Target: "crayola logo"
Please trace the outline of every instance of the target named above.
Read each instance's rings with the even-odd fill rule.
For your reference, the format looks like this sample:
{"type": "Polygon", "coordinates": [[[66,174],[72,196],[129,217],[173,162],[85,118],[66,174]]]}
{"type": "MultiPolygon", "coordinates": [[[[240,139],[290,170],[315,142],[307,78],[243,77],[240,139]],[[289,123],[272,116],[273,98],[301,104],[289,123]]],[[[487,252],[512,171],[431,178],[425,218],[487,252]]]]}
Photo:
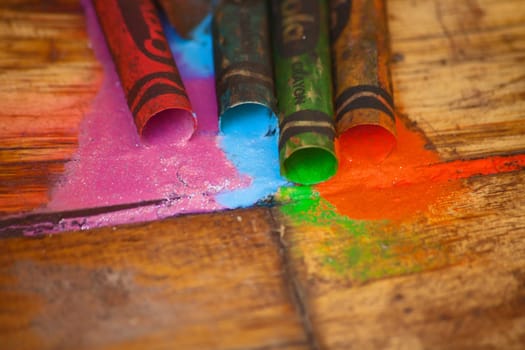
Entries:
{"type": "Polygon", "coordinates": [[[319,37],[320,10],[318,1],[304,0],[273,0],[274,15],[276,20],[275,31],[277,38],[279,51],[282,56],[287,57],[295,56],[314,51],[319,37]]]}

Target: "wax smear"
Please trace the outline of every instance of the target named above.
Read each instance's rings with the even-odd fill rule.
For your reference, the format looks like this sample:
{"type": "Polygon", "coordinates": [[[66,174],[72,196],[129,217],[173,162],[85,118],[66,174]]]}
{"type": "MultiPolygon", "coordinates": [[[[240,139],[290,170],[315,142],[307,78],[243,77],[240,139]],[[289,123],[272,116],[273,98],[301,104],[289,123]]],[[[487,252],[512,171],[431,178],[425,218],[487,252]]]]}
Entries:
{"type": "Polygon", "coordinates": [[[164,25],[163,28],[167,39],[174,54],[178,69],[180,70],[182,76],[186,78],[210,77],[214,76],[213,50],[211,32],[211,15],[208,15],[190,34],[190,38],[186,39],[180,36],[167,21],[163,21],[164,25]]]}
{"type": "Polygon", "coordinates": [[[277,191],[279,187],[288,183],[281,177],[279,171],[277,118],[270,110],[265,107],[254,104],[246,104],[231,109],[226,122],[222,122],[220,144],[230,160],[242,174],[249,175],[253,180],[249,187],[230,192],[219,194],[216,198],[220,204],[232,208],[251,205],[261,200],[267,199],[277,191]]]}
{"type": "MultiPolygon", "coordinates": [[[[397,124],[398,140],[396,148],[385,158],[381,152],[363,153],[359,147],[362,143],[352,138],[339,138],[338,143],[341,164],[340,171],[333,180],[315,187],[301,186],[282,188],[278,194],[279,211],[287,224],[281,238],[290,242],[292,258],[301,262],[314,279],[338,281],[355,284],[363,283],[371,280],[442,268],[459,262],[465,258],[450,253],[450,237],[429,237],[428,232],[415,229],[414,221],[422,215],[448,215],[446,209],[450,207],[450,203],[461,197],[469,190],[458,180],[476,175],[486,175],[520,170],[525,167],[525,155],[447,162],[442,162],[437,153],[425,147],[426,141],[418,131],[410,130],[400,120],[397,124]]],[[[359,136],[377,132],[373,130],[361,130],[359,136]]],[[[378,149],[388,149],[378,144],[378,149]]],[[[374,142],[381,142],[381,138],[376,138],[374,142]]]]}
{"type": "MultiPolygon", "coordinates": [[[[332,179],[315,187],[320,194],[337,208],[340,213],[355,219],[382,219],[401,220],[427,211],[430,205],[461,189],[461,182],[457,180],[480,174],[484,175],[519,170],[525,166],[525,156],[505,157],[493,157],[484,159],[448,162],[442,162],[436,152],[426,148],[426,141],[420,133],[408,129],[402,121],[397,120],[397,145],[386,158],[380,150],[371,156],[365,156],[357,149],[363,145],[358,143],[351,137],[341,137],[338,142],[340,161],[339,171],[332,179]]],[[[391,138],[383,138],[388,145],[374,145],[379,150],[390,149],[391,138]]],[[[375,138],[375,142],[381,142],[381,138],[375,138]]]]}
{"type": "Polygon", "coordinates": [[[293,248],[290,253],[305,264],[307,270],[323,279],[340,279],[354,283],[359,283],[381,278],[408,274],[418,271],[439,268],[452,262],[447,250],[443,248],[441,242],[429,240],[426,236],[417,234],[411,230],[410,224],[407,228],[381,220],[376,221],[356,220],[340,214],[337,209],[310,186],[298,186],[280,189],[279,193],[280,202],[279,211],[286,217],[288,224],[283,239],[293,242],[293,248]]]}
{"type": "MultiPolygon", "coordinates": [[[[93,103],[91,112],[86,115],[81,127],[78,152],[72,161],[67,164],[65,174],[53,190],[46,211],[59,211],[95,207],[112,207],[129,203],[156,203],[147,207],[141,207],[97,216],[95,222],[83,222],[82,228],[119,223],[152,220],[180,213],[212,211],[225,208],[214,199],[215,194],[244,187],[249,184],[249,178],[240,175],[216,144],[217,114],[214,80],[208,59],[198,60],[186,56],[192,45],[196,47],[194,57],[212,57],[211,46],[206,43],[186,43],[179,38],[170,37],[175,57],[183,62],[179,68],[190,99],[198,119],[199,127],[188,143],[174,137],[164,139],[161,143],[152,142],[144,143],[138,136],[113,64],[97,21],[90,1],[82,1],[86,11],[88,29],[95,54],[104,67],[105,78],[102,88],[93,103]]],[[[196,31],[205,31],[205,24],[196,31]]]]}

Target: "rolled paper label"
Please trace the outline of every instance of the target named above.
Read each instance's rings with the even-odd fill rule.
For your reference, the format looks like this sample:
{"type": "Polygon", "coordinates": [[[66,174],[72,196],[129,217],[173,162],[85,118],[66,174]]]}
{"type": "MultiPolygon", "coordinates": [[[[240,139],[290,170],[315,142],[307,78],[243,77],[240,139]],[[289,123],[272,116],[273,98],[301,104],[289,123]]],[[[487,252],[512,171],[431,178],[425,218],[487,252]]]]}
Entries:
{"type": "Polygon", "coordinates": [[[389,66],[390,56],[386,10],[386,0],[330,0],[331,18],[331,30],[333,69],[335,92],[336,129],[339,135],[353,127],[363,125],[377,125],[395,135],[395,115],[389,66]]]}
{"type": "Polygon", "coordinates": [[[215,62],[216,85],[221,122],[220,125],[235,117],[234,113],[226,115],[227,112],[234,108],[242,105],[253,104],[263,106],[276,114],[276,101],[274,93],[274,85],[268,22],[268,9],[266,0],[247,0],[243,1],[229,0],[224,0],[219,2],[214,12],[213,25],[214,58],[215,62]]]}
{"type": "Polygon", "coordinates": [[[181,128],[189,129],[186,137],[190,137],[196,125],[189,99],[164,34],[161,23],[154,5],[150,0],[94,0],[95,9],[114,62],[139,134],[142,134],[146,125],[151,118],[163,112],[162,116],[171,115],[174,123],[180,124],[181,128]],[[188,128],[188,119],[191,119],[191,127],[188,128]]]}
{"type": "Polygon", "coordinates": [[[211,10],[212,4],[212,0],[158,0],[159,3],[166,15],[170,23],[181,36],[187,37],[191,31],[193,29],[202,22],[202,21],[211,10]]]}
{"type": "Polygon", "coordinates": [[[274,48],[274,56],[276,87],[279,109],[280,128],[279,151],[282,174],[291,181],[303,184],[314,184],[325,180],[334,175],[337,169],[337,160],[334,148],[334,140],[335,134],[333,112],[331,70],[328,35],[327,4],[325,0],[273,0],[272,5],[274,48]]]}

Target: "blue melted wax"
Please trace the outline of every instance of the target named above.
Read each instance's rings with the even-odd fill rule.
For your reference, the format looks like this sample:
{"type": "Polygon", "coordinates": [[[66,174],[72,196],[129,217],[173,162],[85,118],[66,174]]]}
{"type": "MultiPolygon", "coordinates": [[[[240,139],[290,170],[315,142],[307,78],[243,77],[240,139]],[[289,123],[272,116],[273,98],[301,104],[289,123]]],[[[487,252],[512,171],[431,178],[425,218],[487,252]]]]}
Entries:
{"type": "Polygon", "coordinates": [[[213,46],[211,32],[211,15],[207,15],[203,20],[190,34],[188,39],[181,37],[165,19],[163,21],[163,28],[171,49],[176,61],[177,66],[183,79],[214,77],[213,46]]]}
{"type": "MultiPolygon", "coordinates": [[[[217,195],[216,200],[222,205],[228,208],[246,207],[268,199],[281,187],[290,184],[280,176],[277,144],[278,140],[278,122],[273,112],[263,106],[252,104],[246,104],[229,110],[227,116],[221,122],[221,131],[218,137],[218,144],[228,158],[237,168],[238,172],[251,178],[251,184],[247,187],[217,195]]],[[[214,77],[214,73],[212,37],[211,35],[211,17],[209,14],[192,32],[189,39],[181,38],[165,20],[164,29],[172,51],[183,79],[214,77]]]]}
{"type": "Polygon", "coordinates": [[[273,113],[265,107],[252,104],[246,104],[229,111],[232,115],[228,116],[228,120],[221,122],[220,145],[230,161],[235,165],[240,173],[250,176],[252,181],[249,187],[219,194],[216,198],[219,203],[230,208],[242,206],[248,206],[267,199],[277,191],[279,187],[288,184],[280,175],[279,170],[278,147],[278,130],[277,119],[273,113]]]}

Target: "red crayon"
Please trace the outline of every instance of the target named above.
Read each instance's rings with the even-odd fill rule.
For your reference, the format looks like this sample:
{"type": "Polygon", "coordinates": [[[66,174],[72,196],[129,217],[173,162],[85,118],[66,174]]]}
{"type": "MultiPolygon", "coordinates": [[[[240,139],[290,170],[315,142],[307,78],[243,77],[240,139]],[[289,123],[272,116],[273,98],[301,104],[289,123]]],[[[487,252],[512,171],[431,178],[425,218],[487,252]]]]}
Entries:
{"type": "Polygon", "coordinates": [[[188,139],[196,128],[196,123],[186,91],[167,42],[156,8],[151,0],[94,0],[95,9],[119,76],[139,134],[143,135],[146,125],[151,118],[158,115],[154,124],[166,125],[165,119],[179,127],[187,129],[187,135],[188,139]]]}

